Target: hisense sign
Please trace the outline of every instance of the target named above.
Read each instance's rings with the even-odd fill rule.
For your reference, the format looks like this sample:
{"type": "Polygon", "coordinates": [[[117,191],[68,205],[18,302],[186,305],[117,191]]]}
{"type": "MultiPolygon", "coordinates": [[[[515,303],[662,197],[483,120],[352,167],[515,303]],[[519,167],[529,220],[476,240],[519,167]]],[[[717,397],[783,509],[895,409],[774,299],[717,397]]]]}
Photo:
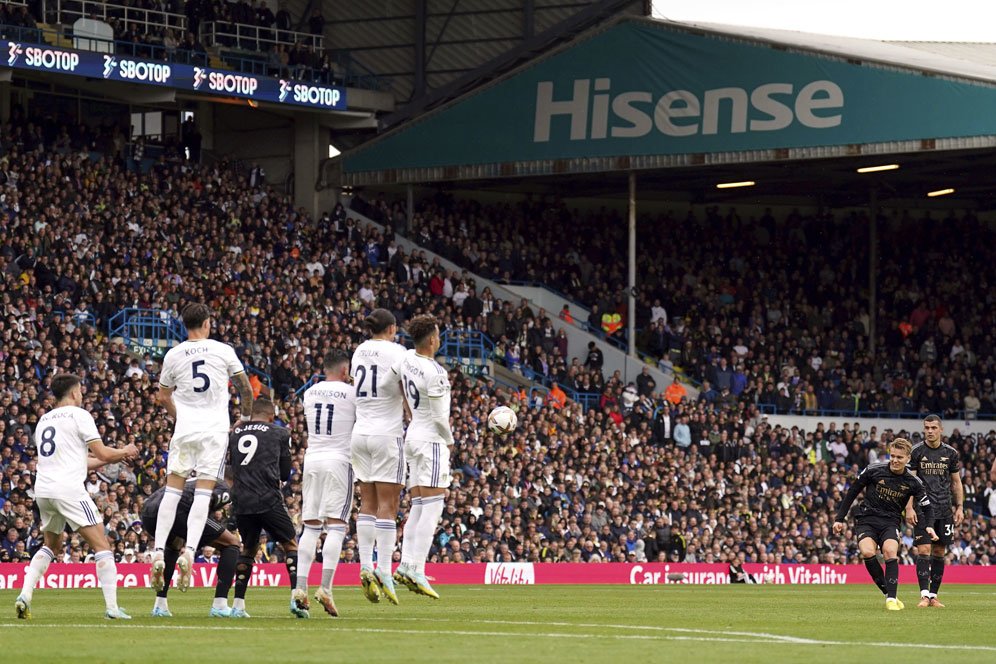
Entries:
{"type": "Polygon", "coordinates": [[[784,82],[767,83],[748,90],[740,87],[723,87],[696,92],[682,89],[658,93],[648,90],[613,91],[611,78],[575,79],[568,87],[569,94],[556,96],[554,81],[540,81],[536,87],[533,142],[548,143],[555,131],[558,138],[579,141],[613,138],[639,138],[655,132],[672,137],[778,131],[796,123],[812,129],[826,129],[840,126],[844,107],[844,94],[840,86],[829,80],[815,80],[799,86],[784,82]]]}

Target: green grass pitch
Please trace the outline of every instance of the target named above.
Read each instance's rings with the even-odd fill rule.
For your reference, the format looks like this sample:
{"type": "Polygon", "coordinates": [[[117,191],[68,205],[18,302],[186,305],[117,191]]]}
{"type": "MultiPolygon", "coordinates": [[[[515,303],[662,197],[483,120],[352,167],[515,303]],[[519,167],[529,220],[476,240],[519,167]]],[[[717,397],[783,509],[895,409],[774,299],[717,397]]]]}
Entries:
{"type": "Polygon", "coordinates": [[[118,599],[135,620],[117,623],[104,620],[100,590],[36,590],[31,621],[16,621],[13,605],[16,591],[0,591],[0,635],[4,661],[41,662],[309,662],[628,662],[666,661],[707,662],[908,662],[920,658],[950,662],[996,661],[996,631],[992,627],[996,589],[985,586],[947,586],[941,590],[946,609],[915,609],[915,587],[900,590],[908,609],[902,612],[886,612],[879,592],[869,586],[440,586],[440,602],[401,592],[401,606],[369,604],[354,586],[337,590],[336,600],[343,617],[333,620],[318,608],[309,620],[296,620],[288,614],[288,589],[250,589],[247,604],[251,620],[208,619],[212,595],[210,588],[170,593],[171,620],[149,618],[153,597],[150,590],[122,589],[118,599]]]}

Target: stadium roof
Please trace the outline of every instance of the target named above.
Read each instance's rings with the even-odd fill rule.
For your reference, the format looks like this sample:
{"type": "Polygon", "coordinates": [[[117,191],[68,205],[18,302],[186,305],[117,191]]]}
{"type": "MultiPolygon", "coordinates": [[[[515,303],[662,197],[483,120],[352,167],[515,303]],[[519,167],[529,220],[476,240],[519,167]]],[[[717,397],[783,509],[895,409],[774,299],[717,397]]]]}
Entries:
{"type": "Polygon", "coordinates": [[[885,64],[964,79],[996,83],[996,43],[958,42],[884,41],[776,29],[708,23],[664,21],[674,25],[755,40],[760,43],[776,44],[794,47],[804,51],[829,54],[852,59],[885,64]]]}
{"type": "MultiPolygon", "coordinates": [[[[977,180],[996,160],[989,156],[996,144],[996,44],[886,42],[770,29],[621,17],[403,126],[386,133],[343,155],[343,184],[352,185],[458,181],[523,182],[537,177],[615,186],[615,179],[590,176],[641,170],[641,181],[681,186],[682,181],[702,184],[720,170],[768,169],[784,184],[803,168],[809,169],[808,183],[835,180],[882,154],[924,161],[920,179],[894,182],[896,197],[948,180],[964,191],[975,186],[975,198],[989,198],[990,183],[977,180]],[[611,95],[645,94],[647,106],[634,112],[649,129],[635,140],[616,140],[615,127],[596,135],[594,101],[584,106],[588,126],[577,128],[563,104],[578,95],[578,80],[588,81],[585,95],[607,89],[611,77],[611,95]],[[839,84],[842,96],[836,124],[828,117],[834,111],[807,117],[822,129],[800,121],[799,102],[791,101],[813,82],[839,84]],[[680,89],[692,92],[694,136],[679,131],[692,125],[672,114],[668,131],[660,125],[661,94],[680,89]],[[782,85],[782,123],[752,93],[782,85]],[[556,111],[540,135],[540,91],[544,85],[556,111]],[[707,130],[709,93],[714,93],[711,131],[707,130]],[[756,123],[780,130],[753,130],[756,123]]],[[[867,179],[846,186],[848,201],[867,194],[867,179]]],[[[628,110],[623,103],[622,134],[636,127],[628,110]]],[[[833,95],[823,90],[817,97],[829,106],[833,95]]]]}

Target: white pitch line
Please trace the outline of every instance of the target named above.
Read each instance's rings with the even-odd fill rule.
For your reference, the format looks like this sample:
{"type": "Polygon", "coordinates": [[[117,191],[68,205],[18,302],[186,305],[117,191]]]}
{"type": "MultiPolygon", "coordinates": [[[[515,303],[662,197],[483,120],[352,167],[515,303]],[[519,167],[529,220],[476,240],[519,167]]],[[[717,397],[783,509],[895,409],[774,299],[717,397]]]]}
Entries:
{"type": "MultiPolygon", "coordinates": [[[[539,633],[466,630],[433,630],[430,634],[443,635],[542,638],[617,640],[715,642],[732,643],[749,643],[771,645],[810,646],[836,646],[928,649],[962,651],[996,652],[995,646],[930,644],[887,642],[837,641],[797,638],[759,633],[698,630],[698,632],[717,634],[717,636],[641,635],[566,633],[555,632],[539,633]],[[726,638],[722,634],[739,635],[748,635],[755,638],[726,638]]],[[[258,628],[247,626],[224,626],[109,624],[70,624],[0,623],[0,628],[27,629],[34,628],[127,629],[190,631],[258,631],[258,628]]],[[[402,634],[407,635],[425,635],[430,633],[425,630],[408,629],[351,627],[330,623],[337,632],[402,634]]],[[[312,628],[282,628],[290,632],[308,632],[312,628]]],[[[681,628],[658,628],[665,631],[697,631],[681,628]]],[[[504,624],[551,624],[508,621],[504,624]]],[[[645,629],[659,629],[647,625],[645,629]]],[[[600,627],[612,627],[607,625],[596,625],[600,627]]],[[[494,624],[501,621],[487,621],[494,624]]]]}

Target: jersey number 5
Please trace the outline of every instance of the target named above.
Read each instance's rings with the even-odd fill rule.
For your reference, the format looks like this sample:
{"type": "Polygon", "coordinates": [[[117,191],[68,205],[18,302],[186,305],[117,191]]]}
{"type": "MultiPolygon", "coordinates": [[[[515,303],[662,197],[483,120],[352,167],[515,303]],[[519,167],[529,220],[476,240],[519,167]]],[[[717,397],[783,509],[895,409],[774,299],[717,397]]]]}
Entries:
{"type": "Polygon", "coordinates": [[[193,379],[195,380],[199,379],[203,381],[200,387],[195,386],[192,390],[196,393],[202,393],[206,391],[210,388],[210,377],[206,374],[198,370],[205,364],[205,360],[198,360],[192,363],[192,369],[193,379]]]}
{"type": "Polygon", "coordinates": [[[245,456],[244,457],[240,465],[245,466],[249,464],[253,458],[258,448],[258,440],[256,436],[249,434],[243,436],[238,440],[237,447],[238,451],[245,456]]]}
{"type": "MultiPolygon", "coordinates": [[[[356,389],[356,397],[368,397],[367,393],[363,388],[368,372],[368,367],[362,365],[358,365],[355,370],[355,374],[357,382],[356,389]]],[[[378,398],[377,389],[377,365],[371,365],[369,369],[372,384],[370,392],[370,396],[374,398],[378,398]]]]}

